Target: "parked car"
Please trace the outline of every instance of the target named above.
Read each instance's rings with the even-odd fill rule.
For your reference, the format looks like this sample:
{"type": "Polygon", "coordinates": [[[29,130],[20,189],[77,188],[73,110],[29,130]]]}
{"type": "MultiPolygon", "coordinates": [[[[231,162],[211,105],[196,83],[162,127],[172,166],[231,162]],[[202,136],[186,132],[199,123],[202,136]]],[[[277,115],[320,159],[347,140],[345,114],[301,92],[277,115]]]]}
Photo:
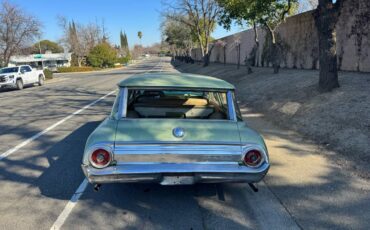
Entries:
{"type": "Polygon", "coordinates": [[[111,115],[104,120],[89,137],[86,144],[82,162],[82,169],[90,183],[94,183],[97,189],[102,183],[121,183],[141,182],[158,183],[165,185],[192,184],[196,183],[245,182],[250,184],[261,181],[268,171],[270,165],[267,148],[262,137],[244,123],[234,96],[234,86],[222,80],[210,77],[190,74],[174,74],[154,73],[133,76],[124,80],[119,83],[119,92],[112,109],[111,115]]]}
{"type": "Polygon", "coordinates": [[[40,86],[44,84],[45,77],[43,71],[41,70],[36,70],[31,67],[32,66],[26,65],[22,65],[20,66],[12,67],[8,67],[0,69],[0,87],[14,87],[20,90],[26,85],[32,85],[37,83],[40,86]]]}

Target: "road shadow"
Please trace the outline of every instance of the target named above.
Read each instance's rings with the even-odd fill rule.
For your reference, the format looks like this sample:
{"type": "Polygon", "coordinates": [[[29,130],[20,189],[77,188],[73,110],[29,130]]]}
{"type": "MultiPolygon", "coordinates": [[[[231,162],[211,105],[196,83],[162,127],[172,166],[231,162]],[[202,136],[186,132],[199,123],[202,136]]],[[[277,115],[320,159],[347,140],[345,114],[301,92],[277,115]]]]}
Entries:
{"type": "MultiPolygon", "coordinates": [[[[203,228],[202,224],[216,229],[218,224],[222,228],[230,227],[234,229],[248,229],[248,225],[235,218],[239,218],[247,213],[252,213],[252,207],[248,203],[244,203],[238,187],[226,185],[204,184],[188,186],[163,186],[155,184],[108,184],[103,186],[99,192],[94,192],[90,184],[79,201],[79,206],[68,219],[73,223],[71,227],[80,226],[101,226],[98,216],[105,216],[112,221],[106,226],[119,229],[124,219],[130,222],[129,218],[136,216],[135,226],[141,226],[141,223],[150,223],[154,228],[165,229],[198,229],[203,228]],[[223,212],[218,210],[233,210],[229,215],[222,215],[223,212]],[[113,221],[116,217],[122,221],[113,221]]],[[[100,121],[84,123],[61,140],[55,143],[54,139],[56,134],[48,133],[35,141],[37,152],[20,158],[13,157],[5,158],[0,162],[0,181],[26,185],[39,188],[40,195],[49,198],[68,201],[85,178],[80,166],[86,140],[92,131],[99,125],[100,121]],[[39,173],[28,174],[27,171],[34,171],[39,173]],[[38,164],[46,160],[47,164],[38,164]]],[[[247,215],[244,219],[251,219],[247,215]]]]}
{"type": "Polygon", "coordinates": [[[0,167],[1,181],[10,181],[16,183],[28,184],[39,188],[41,195],[57,199],[69,200],[71,196],[84,178],[80,166],[84,149],[84,145],[89,134],[98,126],[100,122],[88,122],[77,129],[62,140],[56,143],[52,142],[53,134],[48,133],[34,141],[38,145],[35,147],[41,154],[31,154],[20,159],[13,159],[9,157],[2,159],[1,162],[4,166],[0,167]],[[29,170],[35,170],[42,173],[37,177],[23,172],[29,170]],[[46,159],[49,166],[42,166],[37,163],[45,159],[46,159]],[[18,168],[21,170],[13,170],[18,168]]]}
{"type": "MultiPolygon", "coordinates": [[[[13,100],[6,100],[2,101],[0,109],[0,136],[7,135],[16,135],[23,139],[26,139],[39,132],[39,130],[33,126],[36,122],[49,123],[53,124],[57,121],[62,119],[92,102],[104,96],[104,93],[88,89],[62,87],[58,88],[43,88],[42,90],[38,90],[26,92],[20,92],[13,97],[24,97],[32,99],[32,103],[22,102],[22,106],[14,104],[13,100]]],[[[105,113],[111,109],[113,95],[99,102],[99,107],[94,106],[85,111],[90,113],[90,115],[95,115],[103,112],[105,113]],[[106,110],[100,110],[98,109],[105,106],[106,110]]]]}

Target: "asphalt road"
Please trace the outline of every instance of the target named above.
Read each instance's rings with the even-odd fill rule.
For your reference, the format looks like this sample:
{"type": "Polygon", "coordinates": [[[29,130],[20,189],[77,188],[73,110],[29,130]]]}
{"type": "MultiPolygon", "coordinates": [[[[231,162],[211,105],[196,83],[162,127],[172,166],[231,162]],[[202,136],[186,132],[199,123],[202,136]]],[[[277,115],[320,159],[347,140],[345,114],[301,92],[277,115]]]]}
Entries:
{"type": "Polygon", "coordinates": [[[259,193],[253,193],[246,184],[176,186],[111,184],[102,186],[100,192],[94,192],[91,185],[87,184],[80,167],[85,141],[94,128],[109,114],[115,95],[116,84],[121,80],[132,75],[145,72],[175,71],[170,64],[168,58],[152,58],[126,68],[103,72],[63,75],[41,87],[29,87],[21,91],[11,90],[0,90],[0,229],[156,229],[298,229],[299,227],[284,207],[262,181],[259,193]]]}

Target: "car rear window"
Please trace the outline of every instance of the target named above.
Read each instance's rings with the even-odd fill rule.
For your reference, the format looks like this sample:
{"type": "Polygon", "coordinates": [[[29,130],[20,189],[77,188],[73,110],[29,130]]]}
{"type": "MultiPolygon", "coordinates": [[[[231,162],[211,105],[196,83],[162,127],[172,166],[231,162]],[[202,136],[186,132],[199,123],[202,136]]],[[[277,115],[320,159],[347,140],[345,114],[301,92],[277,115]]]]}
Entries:
{"type": "Polygon", "coordinates": [[[209,119],[224,120],[228,119],[228,109],[226,91],[195,91],[173,90],[163,90],[141,89],[130,89],[128,92],[127,117],[130,118],[167,118],[190,119],[209,119]]]}

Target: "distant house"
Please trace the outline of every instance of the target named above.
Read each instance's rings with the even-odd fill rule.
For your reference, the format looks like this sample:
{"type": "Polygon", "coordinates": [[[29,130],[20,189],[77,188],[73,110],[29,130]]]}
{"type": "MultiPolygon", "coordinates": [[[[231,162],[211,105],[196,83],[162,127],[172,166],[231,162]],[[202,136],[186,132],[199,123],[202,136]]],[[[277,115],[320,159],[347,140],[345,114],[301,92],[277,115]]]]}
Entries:
{"type": "Polygon", "coordinates": [[[40,69],[44,69],[46,68],[51,70],[55,72],[58,67],[67,67],[71,66],[72,53],[55,53],[47,52],[44,54],[20,55],[16,55],[11,57],[8,65],[9,67],[23,65],[29,65],[33,67],[34,68],[40,69]]]}

